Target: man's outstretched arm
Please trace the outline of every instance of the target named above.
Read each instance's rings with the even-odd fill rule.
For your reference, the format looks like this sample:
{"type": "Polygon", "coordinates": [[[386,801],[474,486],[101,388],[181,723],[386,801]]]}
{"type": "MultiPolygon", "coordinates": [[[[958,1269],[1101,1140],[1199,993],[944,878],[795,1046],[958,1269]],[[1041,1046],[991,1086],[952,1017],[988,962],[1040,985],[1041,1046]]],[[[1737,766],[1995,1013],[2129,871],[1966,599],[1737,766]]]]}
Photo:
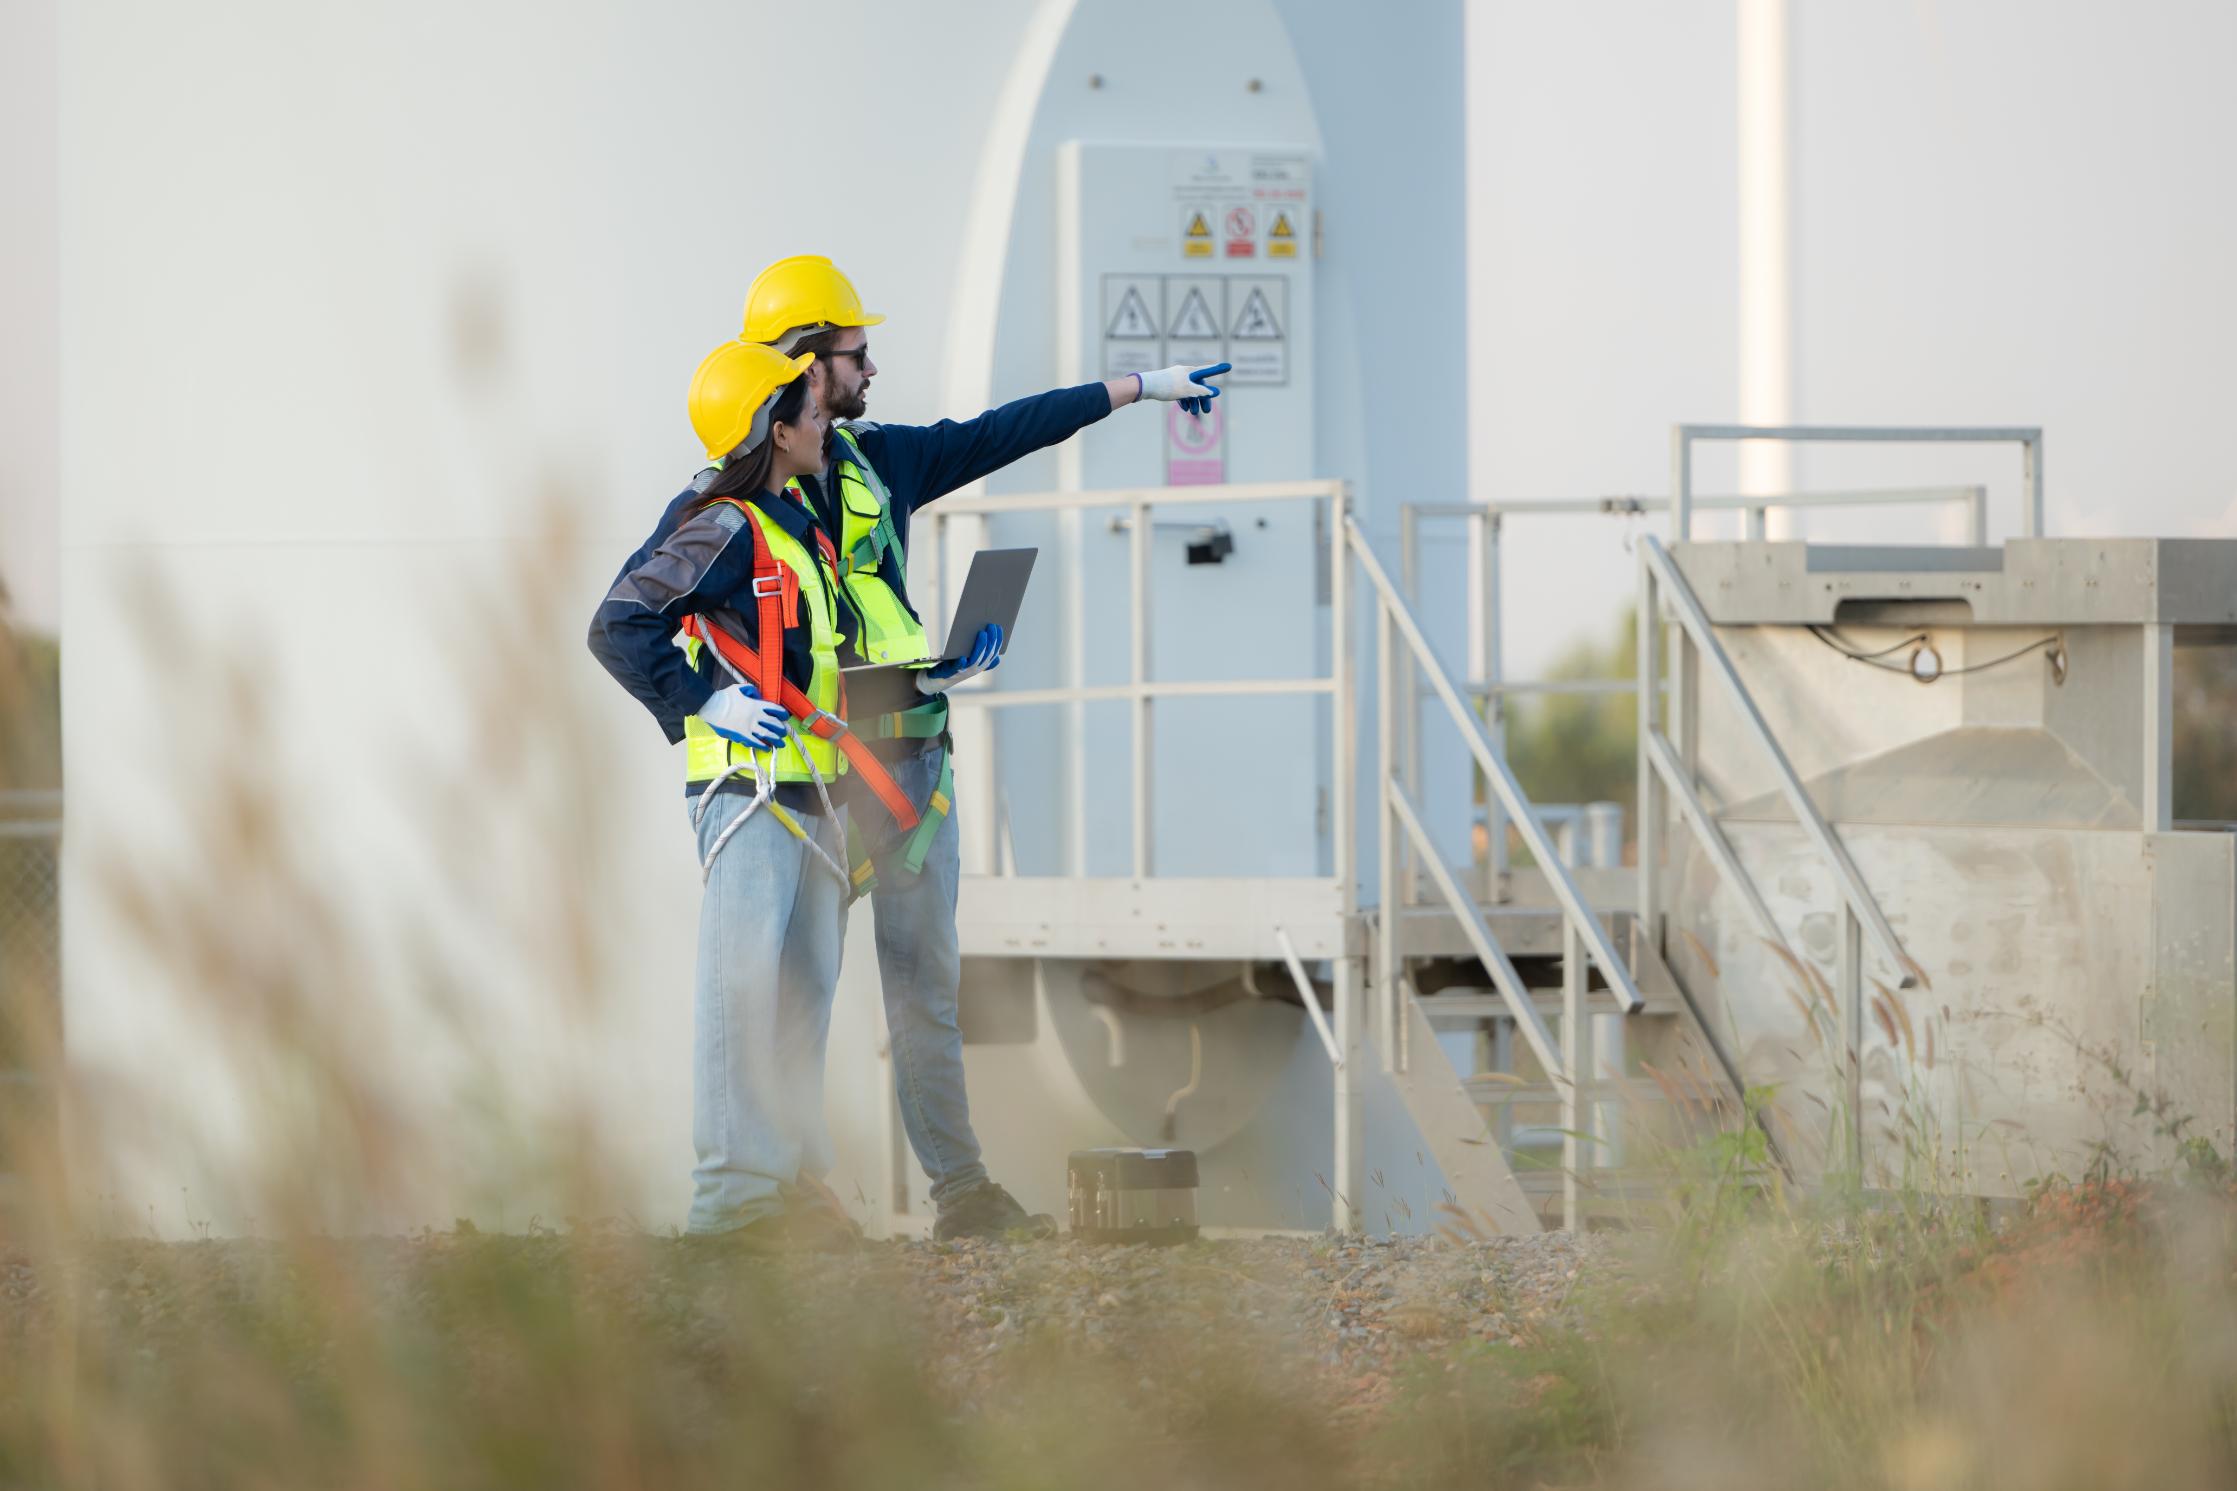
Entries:
{"type": "Polygon", "coordinates": [[[912,510],[999,470],[1026,455],[1061,442],[1119,408],[1145,397],[1180,402],[1199,414],[1219,392],[1209,380],[1229,370],[1222,364],[1200,369],[1178,367],[1065,388],[1016,400],[967,421],[944,421],[925,426],[865,424],[856,428],[866,456],[879,472],[898,503],[912,510]]]}

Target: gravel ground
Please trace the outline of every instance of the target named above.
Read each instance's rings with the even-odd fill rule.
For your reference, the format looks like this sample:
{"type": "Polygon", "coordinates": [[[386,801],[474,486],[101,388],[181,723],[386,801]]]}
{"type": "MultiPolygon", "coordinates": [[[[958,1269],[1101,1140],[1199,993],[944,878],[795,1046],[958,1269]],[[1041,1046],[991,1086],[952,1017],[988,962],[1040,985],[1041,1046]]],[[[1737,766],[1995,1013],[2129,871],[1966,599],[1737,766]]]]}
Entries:
{"type": "Polygon", "coordinates": [[[1468,1342],[1521,1345],[1573,1327],[1572,1299],[1580,1282],[1614,1269],[1613,1253],[1604,1239],[1550,1233],[1457,1243],[1435,1238],[1286,1238],[1209,1242],[1168,1249],[1101,1246],[1067,1240],[1028,1245],[904,1243],[888,1248],[889,1260],[929,1303],[941,1340],[952,1343],[946,1369],[956,1383],[999,1381],[999,1357],[1023,1343],[1053,1336],[1089,1356],[1141,1360],[1145,1368],[1186,1360],[1207,1349],[1255,1346],[1271,1369],[1317,1376],[1339,1409],[1366,1410],[1382,1405],[1408,1361],[1468,1342]]]}
{"type": "MultiPolygon", "coordinates": [[[[467,1232],[320,1245],[344,1256],[373,1310],[392,1319],[447,1319],[445,1287],[433,1282],[481,1261],[555,1277],[569,1256],[605,1300],[645,1331],[692,1351],[711,1349],[744,1318],[775,1305],[791,1327],[860,1338],[865,1319],[883,1336],[912,1341],[940,1395],[959,1409],[997,1404],[1033,1375],[1077,1364],[1081,1379],[1135,1386],[1150,1400],[1214,1374],[1232,1382],[1240,1364],[1269,1391],[1310,1394],[1333,1414],[1370,1414],[1388,1402],[1409,1364],[1469,1344],[1524,1346],[1573,1327],[1579,1284],[1619,1272],[1608,1240],[1560,1233],[1459,1242],[1438,1238],[1275,1238],[1205,1241],[1172,1248],[1119,1247],[1064,1240],[1024,1244],[891,1241],[849,1256],[757,1260],[642,1235],[495,1237],[467,1232]]],[[[243,1239],[179,1244],[145,1241],[98,1244],[67,1267],[96,1327],[149,1360],[189,1343],[206,1311],[320,1289],[321,1252],[243,1239]]],[[[0,1339],[50,1318],[62,1284],[21,1257],[0,1257],[0,1339]]]]}

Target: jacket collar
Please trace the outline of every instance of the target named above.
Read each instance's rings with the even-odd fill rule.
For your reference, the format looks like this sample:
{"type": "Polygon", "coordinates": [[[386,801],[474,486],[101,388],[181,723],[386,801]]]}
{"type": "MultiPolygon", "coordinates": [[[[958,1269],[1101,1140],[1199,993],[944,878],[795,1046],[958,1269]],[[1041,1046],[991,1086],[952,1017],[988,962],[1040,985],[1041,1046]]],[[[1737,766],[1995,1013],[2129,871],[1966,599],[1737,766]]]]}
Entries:
{"type": "Polygon", "coordinates": [[[812,533],[821,527],[808,506],[783,491],[773,492],[763,491],[747,498],[761,513],[797,542],[813,551],[815,547],[812,533]]]}

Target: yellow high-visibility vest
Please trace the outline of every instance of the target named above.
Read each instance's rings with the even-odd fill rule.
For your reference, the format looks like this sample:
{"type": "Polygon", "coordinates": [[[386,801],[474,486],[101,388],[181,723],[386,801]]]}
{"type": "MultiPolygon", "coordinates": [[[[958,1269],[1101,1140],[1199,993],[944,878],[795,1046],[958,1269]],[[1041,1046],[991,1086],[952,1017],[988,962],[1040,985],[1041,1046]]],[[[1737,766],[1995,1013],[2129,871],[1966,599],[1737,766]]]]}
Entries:
{"type": "Polygon", "coordinates": [[[891,495],[864,455],[852,431],[841,428],[836,432],[845,452],[834,463],[842,527],[838,539],[840,577],[862,625],[863,635],[856,640],[856,649],[866,662],[905,663],[929,658],[931,650],[923,625],[906,604],[906,558],[891,517],[891,495]]]}
{"type": "MultiPolygon", "coordinates": [[[[841,696],[838,648],[842,639],[836,614],[836,576],[823,557],[807,548],[750,502],[722,497],[717,504],[742,514],[757,538],[754,586],[760,648],[781,650],[781,637],[773,641],[765,632],[774,617],[780,633],[795,626],[799,597],[806,596],[812,674],[805,692],[813,706],[836,715],[841,696]]],[[[821,739],[796,725],[792,740],[774,752],[757,751],[722,737],[696,715],[685,720],[687,782],[709,781],[736,766],[749,766],[755,757],[773,758],[778,782],[812,781],[809,761],[828,783],[847,769],[845,757],[834,741],[821,739]]],[[[689,636],[682,645],[696,667],[702,642],[689,636]]],[[[775,690],[764,684],[760,692],[773,699],[775,690]]]]}

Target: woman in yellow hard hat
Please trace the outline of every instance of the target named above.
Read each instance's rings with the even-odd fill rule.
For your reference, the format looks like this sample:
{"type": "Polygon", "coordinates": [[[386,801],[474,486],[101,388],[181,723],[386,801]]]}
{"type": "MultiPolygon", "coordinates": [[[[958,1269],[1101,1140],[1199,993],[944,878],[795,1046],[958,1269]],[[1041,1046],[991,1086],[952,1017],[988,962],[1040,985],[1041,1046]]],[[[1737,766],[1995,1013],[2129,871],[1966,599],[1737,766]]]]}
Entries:
{"type": "Polygon", "coordinates": [[[826,426],[805,372],[814,359],[732,341],[704,359],[690,387],[690,417],[713,466],[670,502],[649,540],[625,564],[590,628],[590,649],[686,751],[687,797],[705,879],[697,942],[694,1053],[695,1185],[688,1230],[798,1246],[846,1246],[858,1234],[830,1207],[799,1202],[802,1180],[815,1181],[833,1162],[823,1116],[822,1072],[845,921],[844,830],[825,787],[851,768],[839,711],[837,584],[830,541],[785,484],[822,467],[826,426]]]}

